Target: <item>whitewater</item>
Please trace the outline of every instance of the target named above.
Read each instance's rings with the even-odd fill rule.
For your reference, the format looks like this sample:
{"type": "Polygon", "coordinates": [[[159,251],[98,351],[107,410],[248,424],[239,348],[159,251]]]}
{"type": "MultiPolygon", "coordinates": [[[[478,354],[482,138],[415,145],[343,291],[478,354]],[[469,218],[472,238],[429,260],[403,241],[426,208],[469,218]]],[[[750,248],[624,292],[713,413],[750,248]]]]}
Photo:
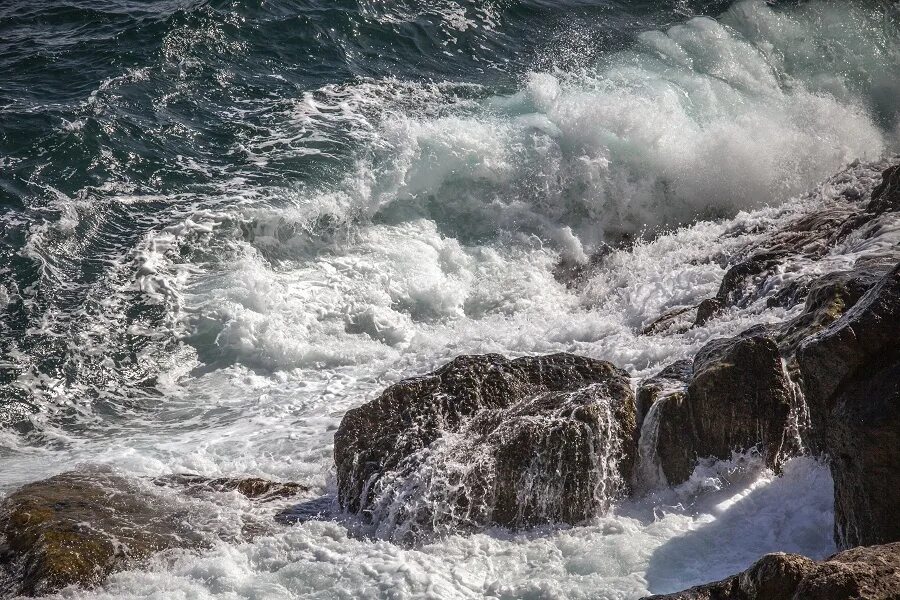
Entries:
{"type": "MultiPolygon", "coordinates": [[[[900,152],[900,5],[884,2],[675,3],[610,46],[588,52],[595,31],[582,26],[533,51],[539,57],[523,67],[493,51],[509,25],[509,4],[433,1],[417,4],[354,3],[357,28],[434,29],[410,35],[432,51],[435,66],[461,53],[474,60],[471,77],[451,77],[423,59],[424,76],[367,67],[354,77],[307,87],[277,83],[279,92],[252,97],[236,80],[251,76],[238,58],[252,51],[234,32],[251,21],[231,4],[217,3],[215,18],[176,17],[152,63],[128,65],[61,109],[51,101],[18,102],[2,91],[3,236],[0,437],[0,493],[73,468],[105,466],[134,477],[195,473],[211,477],[249,475],[309,485],[300,513],[254,537],[238,535],[249,523],[275,523],[277,510],[234,494],[177,500],[198,516],[197,527],[236,532],[204,550],[166,550],[141,568],[118,573],[94,590],[66,589],[54,599],[534,598],[633,598],[678,590],[739,572],[764,553],[779,550],[820,558],[832,553],[833,491],[828,467],[809,457],[793,458],[778,476],[749,455],[698,467],[689,481],[673,489],[652,481],[638,494],[582,525],[451,535],[413,547],[365,534],[336,508],[332,439],[344,413],[403,378],[428,372],[461,354],[496,352],[511,357],[565,351],[610,361],[640,380],[677,360],[692,357],[709,339],[734,335],[754,324],[780,322],[800,310],[766,306],[766,296],[685,332],[641,333],[661,314],[715,296],[730,257],[788,220],[867,185],[879,159],[900,152]],[[194,95],[230,128],[220,152],[188,148],[205,127],[163,117],[194,95]],[[83,146],[92,180],[72,185],[40,156],[83,146]],[[145,116],[124,127],[120,117],[142,106],[131,94],[157,84],[149,96],[158,118],[133,145],[145,116]],[[201,80],[196,44],[204,44],[238,65],[201,80]],[[13,143],[15,119],[51,114],[32,143],[13,143]],[[509,63],[515,76],[495,86],[490,79],[509,63]]],[[[832,264],[865,256],[872,248],[848,245],[836,250],[832,264]]],[[[800,265],[780,275],[785,285],[822,265],[800,265]]],[[[0,12],[11,23],[28,18],[11,7],[0,12]]],[[[878,243],[899,243],[900,235],[890,233],[878,243]]]]}

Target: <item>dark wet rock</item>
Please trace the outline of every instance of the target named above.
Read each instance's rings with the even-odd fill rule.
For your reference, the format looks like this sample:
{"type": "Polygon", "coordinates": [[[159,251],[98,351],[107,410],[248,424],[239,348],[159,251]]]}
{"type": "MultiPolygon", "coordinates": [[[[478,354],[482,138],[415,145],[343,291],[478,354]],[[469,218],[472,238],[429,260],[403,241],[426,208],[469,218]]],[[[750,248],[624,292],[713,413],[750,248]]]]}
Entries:
{"type": "MultiPolygon", "coordinates": [[[[864,237],[877,233],[883,224],[896,220],[896,215],[882,215],[900,210],[900,164],[887,169],[879,179],[872,169],[865,169],[852,175],[850,171],[836,177],[828,185],[842,191],[810,213],[799,216],[730,257],[728,267],[715,298],[719,304],[711,308],[720,309],[732,306],[745,307],[764,297],[768,306],[791,307],[803,301],[808,290],[809,277],[801,277],[795,280],[789,277],[786,286],[782,280],[783,274],[791,272],[796,262],[820,260],[830,251],[853,235],[864,237]],[[866,186],[873,186],[871,195],[862,192],[866,186]],[[866,171],[873,171],[871,179],[866,175],[866,171]]],[[[698,325],[706,322],[707,316],[714,316],[715,311],[705,312],[702,306],[698,316],[698,325]]]]}
{"type": "Polygon", "coordinates": [[[6,589],[14,594],[41,595],[72,584],[89,587],[100,583],[106,576],[156,552],[171,548],[199,546],[202,542],[176,508],[149,493],[134,481],[106,472],[70,472],[24,486],[8,496],[0,509],[0,530],[4,539],[0,559],[4,568],[6,589]]]}
{"type": "Polygon", "coordinates": [[[861,262],[851,270],[831,272],[809,282],[806,287],[807,291],[804,309],[799,316],[785,323],[778,334],[779,345],[786,356],[793,355],[800,343],[833,323],[852,307],[891,270],[894,261],[873,260],[861,262]]]}
{"type": "Polygon", "coordinates": [[[867,207],[867,211],[873,213],[878,214],[889,211],[900,211],[900,164],[889,167],[882,173],[882,182],[873,190],[870,202],[867,207]]]}
{"type": "MultiPolygon", "coordinates": [[[[900,263],[896,233],[900,227],[900,164],[885,171],[880,179],[865,175],[873,169],[853,169],[826,184],[833,201],[762,238],[733,257],[717,296],[698,308],[698,325],[726,306],[746,307],[764,299],[767,307],[791,309],[802,303],[804,307],[785,323],[754,328],[732,339],[713,341],[697,354],[686,386],[669,385],[680,377],[653,377],[642,385],[638,394],[639,419],[643,419],[640,453],[643,464],[645,442],[654,418],[660,421],[652,432],[661,471],[672,484],[687,479],[697,460],[705,456],[727,458],[731,449],[740,450],[758,442],[757,448],[774,469],[785,457],[802,452],[827,454],[835,485],[835,536],[839,547],[900,542],[900,263]]],[[[779,554],[766,556],[745,572],[722,581],[659,598],[745,600],[879,598],[900,598],[900,545],[858,547],[820,563],[801,556],[779,554]]]]}
{"type": "Polygon", "coordinates": [[[640,427],[652,406],[659,400],[677,392],[686,392],[693,370],[693,360],[684,359],[668,366],[655,375],[641,382],[638,391],[636,402],[638,425],[640,427]]]}
{"type": "Polygon", "coordinates": [[[290,482],[278,482],[260,478],[250,477],[245,478],[233,477],[210,478],[194,474],[176,474],[157,478],[153,481],[158,485],[174,486],[184,486],[190,493],[199,494],[210,492],[236,492],[248,498],[263,501],[290,498],[309,491],[308,487],[298,483],[290,482]]]}
{"type": "Polygon", "coordinates": [[[718,302],[716,311],[732,306],[745,307],[763,297],[781,294],[780,303],[793,305],[802,301],[804,288],[800,285],[788,291],[779,288],[777,276],[793,261],[799,258],[818,259],[850,232],[840,233],[850,218],[863,212],[858,203],[842,201],[831,201],[813,213],[801,216],[782,227],[732,258],[731,265],[726,272],[715,297],[718,302]]]}
{"type": "MultiPolygon", "coordinates": [[[[729,307],[746,308],[761,300],[770,308],[790,308],[804,302],[815,277],[803,273],[805,265],[822,259],[839,246],[851,239],[868,239],[877,236],[886,229],[895,228],[900,217],[900,164],[890,167],[881,174],[877,165],[861,166],[857,164],[828,181],[825,186],[829,189],[828,199],[818,203],[816,210],[800,215],[766,234],[763,228],[741,225],[724,236],[762,233],[760,237],[729,256],[721,256],[716,259],[726,270],[716,295],[703,301],[697,308],[694,326],[703,326],[729,307]]],[[[678,329],[671,329],[676,315],[666,312],[644,329],[647,334],[689,330],[678,322],[678,329]]],[[[876,258],[884,259],[888,255],[900,257],[900,248],[870,250],[876,258]]]]}
{"type": "MultiPolygon", "coordinates": [[[[661,473],[671,484],[687,480],[699,458],[728,458],[731,451],[755,447],[776,470],[783,458],[805,452],[831,454],[837,483],[854,473],[852,485],[837,488],[839,534],[870,543],[893,541],[900,537],[846,534],[847,527],[855,528],[855,517],[842,526],[843,505],[870,502],[884,505],[868,512],[888,514],[887,504],[900,505],[883,487],[871,486],[872,492],[861,493],[863,468],[885,469],[900,462],[868,446],[899,447],[889,427],[878,429],[879,441],[871,439],[875,432],[860,425],[877,415],[890,422],[894,408],[878,407],[876,413],[865,413],[863,392],[889,398],[898,377],[883,364],[896,351],[882,346],[896,337],[867,332],[868,343],[858,341],[858,326],[841,326],[900,259],[895,233],[900,227],[900,166],[887,169],[882,177],[874,167],[854,165],[825,184],[831,200],[757,240],[732,256],[716,296],[703,301],[697,308],[694,326],[704,325],[728,307],[747,307],[762,300],[767,307],[791,309],[802,303],[802,309],[784,323],[751,330],[732,339],[713,341],[697,354],[687,385],[672,387],[670,380],[653,378],[642,385],[638,394],[638,411],[641,424],[641,473],[645,468],[645,442],[655,445],[661,473]],[[798,348],[828,346],[813,361],[807,349],[805,362],[798,358],[798,348]],[[881,352],[857,357],[852,347],[877,345],[881,352]],[[664,388],[668,391],[649,422],[645,418],[664,388]],[[838,418],[832,405],[836,394],[847,398],[838,418]],[[864,452],[855,446],[865,446],[870,457],[863,461],[855,458],[864,452]],[[810,265],[818,262],[824,274],[816,276],[810,265]],[[835,327],[845,332],[835,339],[835,327]],[[839,421],[839,425],[829,429],[826,424],[839,421]]],[[[678,315],[666,314],[652,323],[646,333],[671,332],[678,315]]],[[[900,490],[900,481],[887,476],[884,481],[900,490]]],[[[882,332],[894,326],[881,324],[882,332]]]]}
{"type": "Polygon", "coordinates": [[[666,479],[674,485],[689,478],[698,459],[712,457],[720,459],[730,458],[733,451],[756,449],[770,466],[776,467],[785,436],[785,429],[790,409],[791,388],[782,364],[779,349],[770,329],[757,326],[734,338],[714,340],[702,348],[693,361],[691,376],[686,391],[673,395],[660,409],[657,453],[666,479]]]}
{"type": "Polygon", "coordinates": [[[154,553],[168,549],[204,547],[216,539],[233,540],[247,538],[270,531],[272,521],[242,520],[236,523],[219,522],[215,516],[193,512],[177,495],[161,494],[160,487],[175,488],[193,497],[226,492],[236,492],[261,502],[290,498],[309,490],[300,484],[275,482],[257,478],[210,478],[189,474],[170,475],[148,480],[128,478],[108,470],[90,469],[68,472],[23,486],[6,497],[0,506],[0,599],[6,589],[10,594],[40,595],[71,585],[91,587],[100,583],[111,573],[134,566],[154,553]]]}
{"type": "Polygon", "coordinates": [[[824,449],[831,458],[831,469],[835,484],[835,524],[837,541],[842,547],[900,541],[900,382],[900,264],[886,275],[834,323],[800,345],[797,355],[813,426],[824,442],[824,449]]]}
{"type": "Polygon", "coordinates": [[[694,440],[696,436],[689,413],[685,409],[685,401],[693,370],[693,360],[683,360],[670,365],[654,376],[642,382],[638,389],[637,400],[639,439],[639,463],[636,475],[639,487],[650,488],[667,482],[683,473],[692,471],[697,458],[694,444],[685,444],[686,439],[694,440]],[[660,460],[659,456],[665,456],[665,468],[660,460]]]}
{"type": "Polygon", "coordinates": [[[695,319],[694,326],[703,326],[723,310],[725,304],[720,298],[709,298],[704,300],[698,305],[695,319]]]}
{"type": "Polygon", "coordinates": [[[842,199],[827,201],[815,211],[798,217],[756,244],[759,249],[754,252],[764,252],[772,258],[779,253],[782,257],[795,256],[802,256],[810,258],[820,258],[844,238],[847,232],[844,228],[848,221],[863,211],[859,202],[852,201],[845,195],[842,199]]]}
{"type": "Polygon", "coordinates": [[[679,333],[683,333],[689,329],[694,321],[697,307],[693,306],[686,307],[677,307],[667,311],[643,328],[642,335],[651,335],[679,333]]]}
{"type": "Polygon", "coordinates": [[[815,278],[806,276],[801,276],[775,292],[766,299],[766,306],[769,308],[790,308],[803,302],[809,292],[811,281],[815,278]]]}
{"type": "Polygon", "coordinates": [[[860,547],[836,554],[822,561],[816,561],[800,555],[779,553],[766,555],[744,572],[718,582],[702,585],[674,594],[651,596],[644,600],[885,600],[895,600],[900,597],[900,543],[878,546],[860,547]]]}
{"type": "Polygon", "coordinates": [[[745,306],[757,296],[756,292],[763,288],[763,281],[772,274],[783,262],[788,252],[784,250],[770,250],[757,253],[742,261],[732,266],[726,271],[715,298],[720,304],[719,308],[730,306],[745,306]]]}
{"type": "Polygon", "coordinates": [[[635,403],[627,374],[609,363],[568,354],[510,360],[498,355],[461,356],[431,374],[395,383],[378,398],[346,414],[334,438],[340,506],[375,523],[387,537],[405,539],[446,526],[449,530],[497,524],[514,528],[549,521],[577,522],[595,514],[624,490],[622,482],[632,471],[635,453],[635,403]]]}

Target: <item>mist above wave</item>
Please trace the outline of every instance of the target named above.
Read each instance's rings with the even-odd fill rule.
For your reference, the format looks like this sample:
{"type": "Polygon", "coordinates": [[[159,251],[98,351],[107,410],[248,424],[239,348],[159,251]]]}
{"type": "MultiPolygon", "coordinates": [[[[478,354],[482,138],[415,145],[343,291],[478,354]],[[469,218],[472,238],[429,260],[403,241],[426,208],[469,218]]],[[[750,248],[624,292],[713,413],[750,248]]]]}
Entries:
{"type": "MultiPolygon", "coordinates": [[[[650,288],[674,289],[691,279],[695,294],[718,278],[718,266],[690,266],[687,247],[673,252],[665,243],[634,249],[630,274],[616,272],[622,302],[604,320],[582,310],[596,307],[601,290],[575,294],[553,280],[558,259],[583,263],[599,244],[708,217],[725,216],[790,199],[857,157],[876,157],[897,144],[895,116],[880,100],[900,62],[896,19],[873,5],[817,2],[776,9],[758,0],[743,0],[717,20],[699,16],[667,30],[643,33],[632,51],[616,53],[587,71],[530,74],[520,91],[508,96],[480,96],[476,86],[461,98],[458,87],[367,82],[357,87],[331,88],[316,101],[308,97],[290,114],[305,126],[351,120],[361,156],[341,183],[310,187],[206,218],[220,224],[212,238],[229,240],[227,258],[211,272],[184,279],[190,329],[200,328],[202,360],[238,361],[275,368],[316,364],[358,364],[412,352],[442,355],[466,338],[479,350],[537,352],[614,336],[616,321],[634,328],[657,308],[677,301],[650,288]],[[558,309],[550,330],[540,326],[550,305],[558,309]]],[[[646,364],[637,341],[612,353],[623,364],[646,364]]],[[[716,245],[717,225],[690,233],[716,245]]]]}
{"type": "Polygon", "coordinates": [[[533,232],[582,259],[578,247],[706,217],[722,216],[792,197],[854,158],[876,158],[896,141],[896,103],[885,105],[886,90],[895,85],[900,46],[894,21],[854,4],[816,2],[780,12],[757,0],[737,3],[718,20],[699,16],[668,30],[642,33],[634,50],[609,56],[597,68],[571,73],[532,73],[515,95],[488,99],[468,110],[438,118],[391,113],[377,133],[373,156],[360,170],[366,184],[354,200],[379,219],[392,223],[420,216],[434,220],[442,233],[469,243],[493,239],[500,231],[533,232]],[[825,53],[827,62],[813,60],[825,53]]]}

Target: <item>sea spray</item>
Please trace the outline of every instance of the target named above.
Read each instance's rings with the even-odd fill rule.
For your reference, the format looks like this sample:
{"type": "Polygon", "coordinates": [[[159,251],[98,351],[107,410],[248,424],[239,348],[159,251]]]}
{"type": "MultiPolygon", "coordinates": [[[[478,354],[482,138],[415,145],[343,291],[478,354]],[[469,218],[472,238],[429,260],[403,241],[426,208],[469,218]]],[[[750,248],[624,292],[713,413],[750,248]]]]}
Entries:
{"type": "Polygon", "coordinates": [[[785,450],[792,454],[804,454],[810,450],[808,436],[812,427],[809,407],[806,401],[806,397],[801,384],[797,380],[799,375],[795,369],[791,369],[787,361],[782,359],[784,376],[788,382],[790,393],[789,397],[790,405],[785,434],[785,450]]]}
{"type": "MultiPolygon", "coordinates": [[[[851,161],[898,147],[896,8],[867,2],[740,3],[718,19],[723,3],[592,3],[497,3],[483,20],[472,3],[434,2],[426,7],[341,3],[300,11],[286,2],[73,7],[38,1],[5,5],[0,117],[3,290],[0,457],[1,493],[80,463],[113,463],[132,476],[195,472],[215,477],[246,473],[308,484],[327,497],[336,494],[331,466],[334,432],[343,414],[404,377],[422,374],[462,353],[501,352],[511,356],[571,351],[611,361],[641,378],[696,352],[707,340],[786,318],[781,307],[737,308],[686,332],[642,337],[641,328],[671,307],[693,305],[715,293],[723,274],[721,261],[796,214],[813,211],[847,186],[831,182],[808,197],[792,198],[851,161]],[[558,259],[586,260],[602,242],[628,240],[570,290],[553,279],[558,259]],[[189,226],[215,222],[211,232],[189,226]]],[[[831,552],[832,484],[827,467],[806,458],[789,460],[780,478],[760,468],[726,476],[701,468],[690,490],[673,490],[669,503],[615,502],[611,512],[582,526],[450,535],[415,549],[353,536],[345,521],[307,522],[241,543],[155,557],[145,568],[116,575],[101,589],[67,592],[66,597],[125,599],[190,596],[263,598],[397,597],[633,597],[674,590],[741,570],[765,551],[786,550],[819,557],[831,552]]],[[[861,194],[885,166],[863,164],[845,174],[861,194]]],[[[215,510],[236,523],[254,508],[230,498],[215,510]]],[[[853,256],[876,238],[852,240],[833,257],[835,266],[853,256]]]]}
{"type": "Polygon", "coordinates": [[[477,531],[493,526],[519,529],[555,523],[579,523],[603,513],[628,492],[625,482],[632,472],[635,452],[633,394],[626,374],[607,363],[567,354],[507,360],[498,355],[462,356],[423,377],[401,381],[373,401],[347,413],[335,435],[335,459],[341,508],[361,519],[377,537],[413,545],[461,531],[477,531]]]}

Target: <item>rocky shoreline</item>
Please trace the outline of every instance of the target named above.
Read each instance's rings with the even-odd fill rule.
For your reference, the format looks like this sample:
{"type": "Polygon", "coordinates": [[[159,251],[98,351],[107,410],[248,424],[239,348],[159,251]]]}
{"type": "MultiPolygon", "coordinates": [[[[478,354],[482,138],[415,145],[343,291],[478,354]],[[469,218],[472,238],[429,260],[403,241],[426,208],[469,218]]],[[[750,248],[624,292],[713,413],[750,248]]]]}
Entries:
{"type": "MultiPolygon", "coordinates": [[[[900,598],[900,593],[900,503],[900,163],[893,164],[853,165],[827,182],[835,193],[824,205],[774,230],[730,257],[718,294],[696,305],[672,310],[644,328],[644,336],[686,330],[758,301],[785,309],[788,318],[780,323],[756,325],[731,338],[710,340],[693,358],[679,361],[636,385],[628,373],[607,362],[570,354],[508,359],[498,355],[461,356],[432,373],[395,384],[372,401],[348,412],[336,433],[334,450],[339,510],[369,527],[372,536],[412,545],[445,534],[496,526],[518,529],[546,523],[579,523],[607,509],[616,500],[648,488],[685,482],[700,459],[729,459],[733,452],[755,452],[776,473],[790,457],[809,454],[826,458],[835,483],[835,542],[843,551],[823,561],[785,554],[768,554],[742,574],[659,599],[900,598]]],[[[201,548],[209,541],[193,532],[190,513],[153,495],[152,486],[178,487],[185,494],[239,494],[256,501],[288,504],[308,491],[300,485],[244,478],[207,479],[189,474],[141,482],[108,472],[70,472],[25,486],[4,499],[0,516],[0,583],[14,594],[40,595],[73,584],[92,587],[112,572],[134,565],[156,552],[174,548],[201,548]]]]}

